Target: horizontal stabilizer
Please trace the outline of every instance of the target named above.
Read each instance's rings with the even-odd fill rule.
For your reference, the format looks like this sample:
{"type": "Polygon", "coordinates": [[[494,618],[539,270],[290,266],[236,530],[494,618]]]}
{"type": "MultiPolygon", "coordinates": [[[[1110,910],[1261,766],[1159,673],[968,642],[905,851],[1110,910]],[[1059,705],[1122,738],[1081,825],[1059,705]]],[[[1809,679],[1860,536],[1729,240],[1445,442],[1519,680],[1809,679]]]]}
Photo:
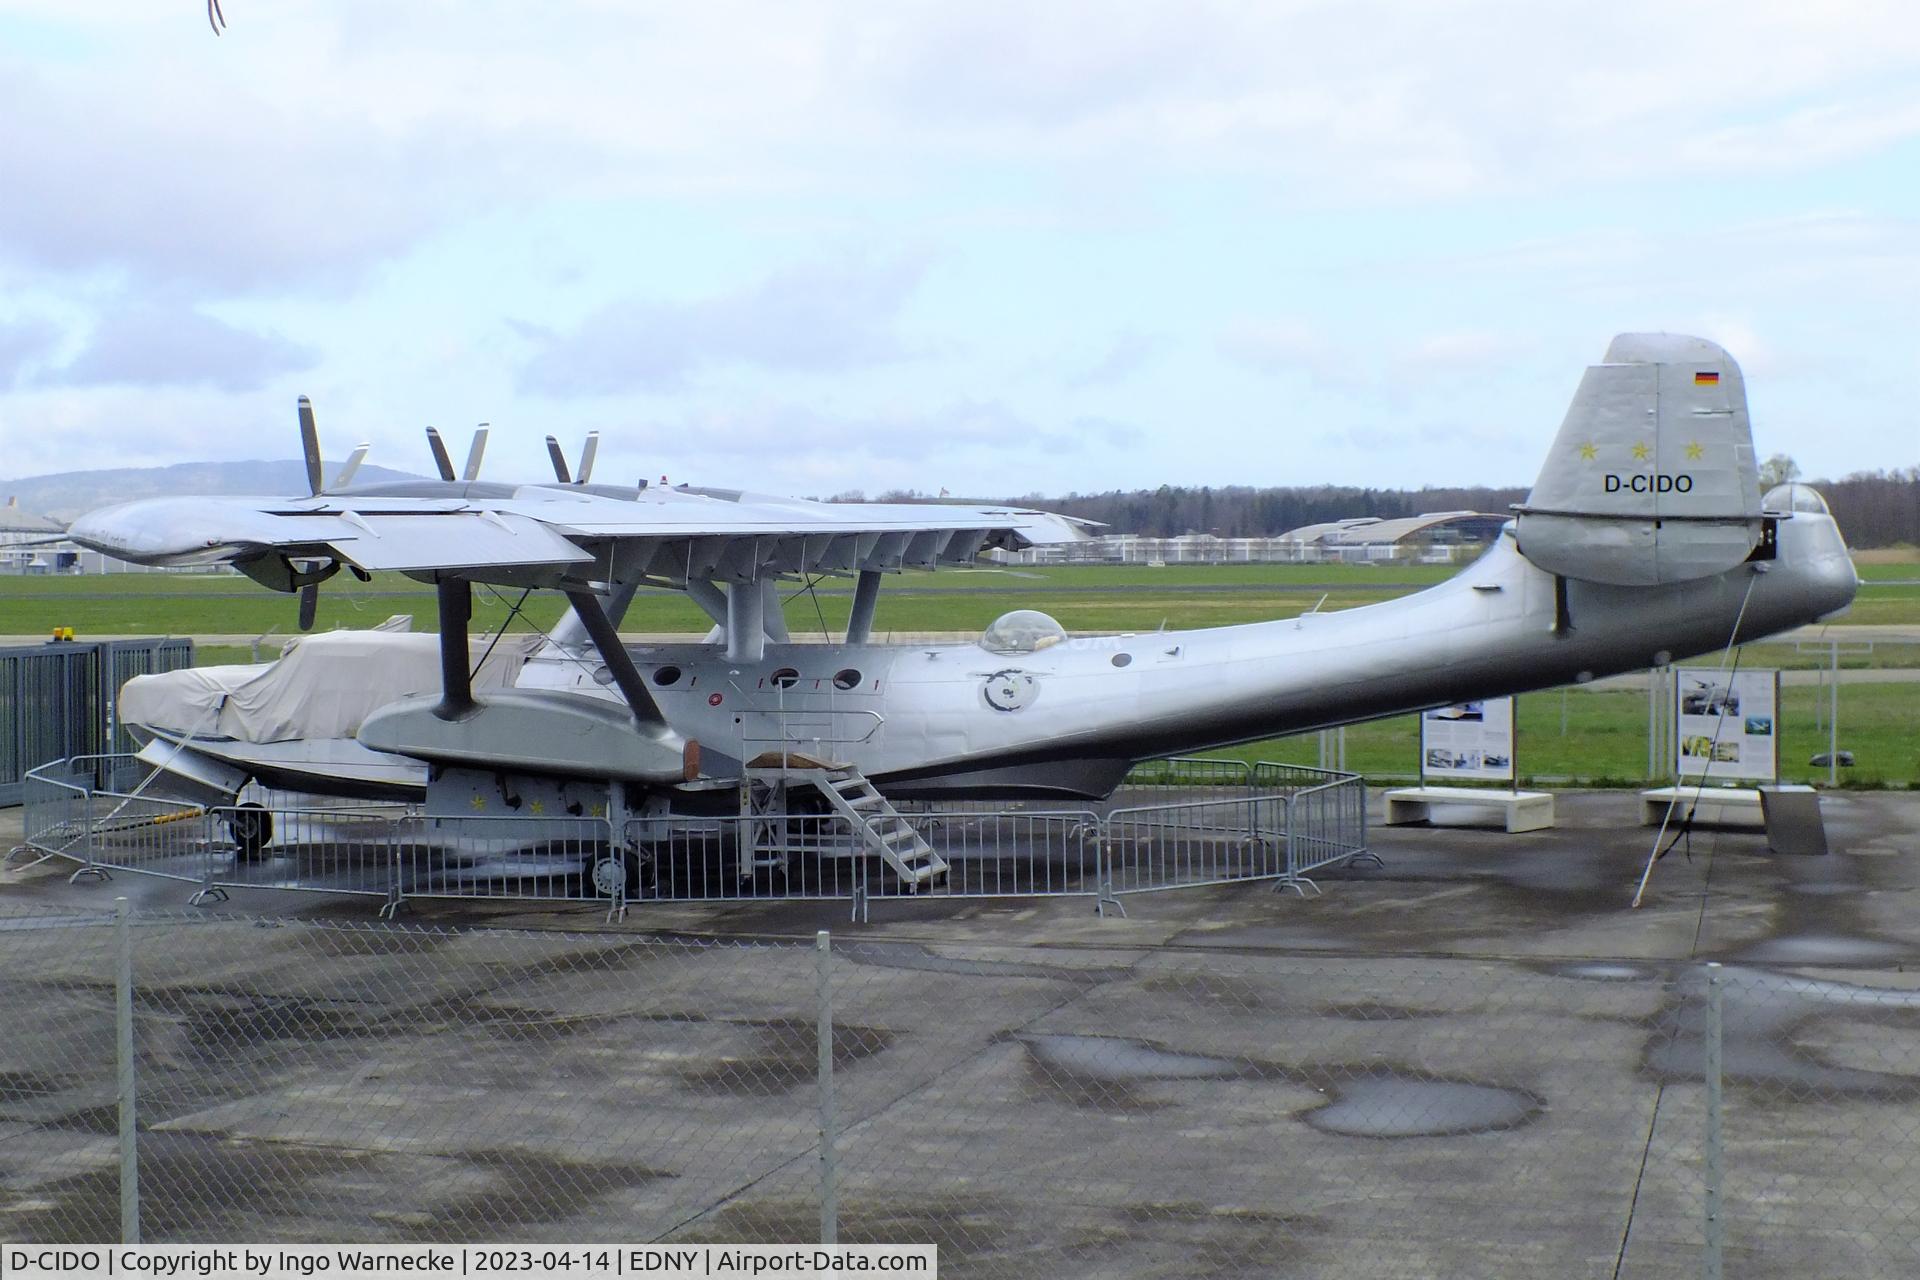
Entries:
{"type": "Polygon", "coordinates": [[[1623,585],[1652,585],[1717,575],[1746,560],[1762,535],[1760,494],[1741,371],[1727,351],[1704,339],[1667,334],[1626,334],[1614,339],[1602,364],[1588,368],[1554,443],[1552,452],[1526,502],[1517,507],[1516,542],[1523,556],[1544,570],[1572,579],[1623,585]]]}

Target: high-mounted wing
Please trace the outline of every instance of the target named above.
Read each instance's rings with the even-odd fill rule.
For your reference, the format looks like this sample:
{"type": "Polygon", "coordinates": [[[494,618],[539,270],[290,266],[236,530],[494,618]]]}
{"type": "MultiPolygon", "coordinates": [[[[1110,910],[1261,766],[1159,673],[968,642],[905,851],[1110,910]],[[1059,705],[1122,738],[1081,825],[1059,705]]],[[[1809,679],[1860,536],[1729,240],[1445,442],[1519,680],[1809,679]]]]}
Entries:
{"type": "Polygon", "coordinates": [[[576,476],[557,463],[560,484],[520,486],[476,481],[483,435],[469,454],[466,478],[458,480],[437,434],[429,431],[440,479],[321,489],[319,451],[311,407],[302,399],[300,419],[313,495],[281,498],[206,497],[143,500],[95,511],[75,522],[68,535],[76,542],[120,559],[154,565],[232,564],[277,590],[303,590],[342,566],[365,572],[395,570],[421,576],[569,588],[619,581],[678,587],[695,582],[746,583],[777,575],[845,574],[969,564],[985,549],[1085,539],[1089,523],[1037,510],[952,504],[836,504],[718,489],[625,487],[587,483],[596,441],[590,436],[576,476]]]}

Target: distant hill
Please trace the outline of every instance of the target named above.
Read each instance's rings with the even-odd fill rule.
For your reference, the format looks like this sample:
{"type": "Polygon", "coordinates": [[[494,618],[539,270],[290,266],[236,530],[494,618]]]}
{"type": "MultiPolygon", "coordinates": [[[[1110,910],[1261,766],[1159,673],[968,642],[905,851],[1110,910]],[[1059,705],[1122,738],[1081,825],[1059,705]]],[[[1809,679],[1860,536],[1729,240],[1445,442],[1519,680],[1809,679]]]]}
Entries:
{"type": "MultiPolygon", "coordinates": [[[[298,460],[183,463],[164,467],[107,469],[59,473],[12,480],[0,480],[0,503],[13,496],[23,511],[67,521],[98,507],[141,498],[203,494],[253,494],[283,496],[307,492],[305,463],[298,460]]],[[[415,474],[365,463],[355,476],[355,484],[421,478],[415,474]]],[[[329,461],[329,478],[341,463],[329,461]]]]}

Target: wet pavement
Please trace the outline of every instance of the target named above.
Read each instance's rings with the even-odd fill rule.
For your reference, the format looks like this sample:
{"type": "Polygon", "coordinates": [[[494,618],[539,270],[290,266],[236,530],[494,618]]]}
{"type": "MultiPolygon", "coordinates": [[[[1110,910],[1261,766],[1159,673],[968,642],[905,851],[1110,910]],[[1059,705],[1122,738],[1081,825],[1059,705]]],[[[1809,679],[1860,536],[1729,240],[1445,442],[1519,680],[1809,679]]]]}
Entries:
{"type": "MultiPolygon", "coordinates": [[[[874,900],[869,924],[850,924],[844,901],[647,905],[609,926],[595,907],[419,900],[407,921],[547,931],[500,954],[459,935],[350,934],[351,951],[325,951],[296,927],[175,926],[144,962],[170,1074],[156,1121],[159,1173],[226,1198],[181,1199],[186,1236],[604,1239],[657,1220],[671,1239],[810,1239],[810,1093],[819,1050],[807,1014],[812,969],[800,947],[828,928],[842,950],[832,1059],[846,1090],[844,1237],[941,1239],[943,1271],[956,1275],[1697,1275],[1704,1049],[1710,1009],[1721,1025],[1730,1156],[1728,1275],[1914,1275],[1920,1250],[1920,840],[1920,794],[1845,791],[1822,796],[1831,855],[1776,857],[1756,827],[1701,827],[1657,863],[1644,907],[1628,906],[1655,839],[1632,792],[1560,792],[1552,831],[1373,826],[1382,866],[1320,873],[1318,897],[1244,883],[1127,897],[1127,918],[1096,917],[1089,899],[874,900]],[[343,1081],[377,1100],[341,1111],[343,1081]],[[287,1179],[283,1205],[264,1176],[287,1179]]],[[[180,916],[190,886],[133,875],[68,884],[68,865],[47,864],[0,874],[0,917],[58,983],[52,999],[93,999],[47,950],[58,935],[15,914],[86,918],[120,896],[180,916]]],[[[0,1182],[0,1236],[45,1225],[64,1195],[87,1204],[108,1153],[97,1145],[68,1151],[69,1183],[0,1182]]],[[[218,910],[288,920],[370,921],[375,902],[246,890],[218,910]]],[[[9,1008],[32,1044],[99,1053],[59,1006],[9,1008]]],[[[0,1064],[23,1080],[54,1081],[53,1047],[0,1064]]],[[[0,845],[12,842],[18,810],[0,812],[0,845]]]]}

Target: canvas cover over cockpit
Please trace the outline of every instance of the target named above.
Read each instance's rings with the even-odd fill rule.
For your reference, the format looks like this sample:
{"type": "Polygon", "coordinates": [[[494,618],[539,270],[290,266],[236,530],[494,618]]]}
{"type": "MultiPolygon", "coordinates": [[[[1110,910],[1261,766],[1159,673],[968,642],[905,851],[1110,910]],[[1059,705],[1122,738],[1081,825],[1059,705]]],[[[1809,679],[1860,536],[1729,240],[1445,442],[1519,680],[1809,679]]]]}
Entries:
{"type": "MultiPolygon", "coordinates": [[[[318,633],[289,641],[280,659],[271,663],[195,668],[132,678],[120,691],[117,714],[128,726],[184,735],[258,743],[314,738],[352,738],[372,711],[404,697],[440,692],[439,638],[432,634],[356,630],[318,633]]],[[[531,653],[543,642],[539,635],[508,635],[489,651],[485,639],[472,643],[475,689],[511,687],[531,653]]]]}

